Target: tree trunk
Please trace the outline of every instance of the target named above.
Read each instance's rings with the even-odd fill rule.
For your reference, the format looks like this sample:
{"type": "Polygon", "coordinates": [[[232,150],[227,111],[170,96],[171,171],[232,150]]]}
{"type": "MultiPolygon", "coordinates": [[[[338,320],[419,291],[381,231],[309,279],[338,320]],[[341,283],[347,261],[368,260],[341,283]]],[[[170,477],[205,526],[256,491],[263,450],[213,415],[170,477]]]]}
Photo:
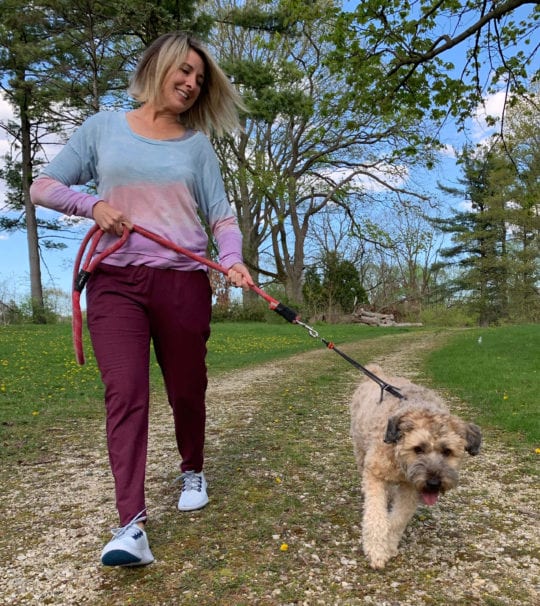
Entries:
{"type": "Polygon", "coordinates": [[[31,128],[28,113],[28,92],[24,92],[21,97],[20,111],[21,125],[22,167],[22,190],[25,208],[25,214],[31,291],[32,321],[37,324],[45,324],[46,320],[42,286],[38,234],[36,211],[31,201],[29,192],[32,181],[32,167],[31,128]]]}

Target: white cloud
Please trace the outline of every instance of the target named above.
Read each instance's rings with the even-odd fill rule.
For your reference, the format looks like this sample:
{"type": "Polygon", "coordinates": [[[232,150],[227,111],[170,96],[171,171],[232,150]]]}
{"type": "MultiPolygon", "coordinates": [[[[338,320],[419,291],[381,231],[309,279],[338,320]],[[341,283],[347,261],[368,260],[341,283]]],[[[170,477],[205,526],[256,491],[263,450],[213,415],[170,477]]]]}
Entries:
{"type": "Polygon", "coordinates": [[[444,144],[440,152],[440,154],[444,157],[452,158],[456,158],[457,157],[457,153],[456,148],[454,145],[450,144],[444,144]]]}
{"type": "MultiPolygon", "coordinates": [[[[6,100],[4,95],[0,93],[0,122],[4,123],[13,118],[13,111],[11,106],[6,100]]],[[[6,131],[2,128],[0,128],[0,168],[4,163],[2,157],[9,151],[11,142],[8,138],[6,131]]],[[[3,179],[0,179],[0,213],[2,213],[6,191],[6,185],[3,179]]]]}
{"type": "Polygon", "coordinates": [[[5,121],[13,117],[13,111],[11,106],[5,98],[4,94],[0,94],[0,121],[5,121]]]}
{"type": "Polygon", "coordinates": [[[482,104],[478,106],[474,114],[471,118],[472,124],[472,136],[476,142],[481,142],[492,135],[498,127],[488,124],[487,120],[488,116],[497,120],[497,123],[501,119],[506,101],[506,91],[500,91],[487,97],[482,104]]]}
{"type": "MultiPolygon", "coordinates": [[[[4,95],[0,93],[0,123],[5,123],[9,120],[13,119],[14,115],[13,110],[11,106],[7,101],[4,95]]],[[[0,155],[4,155],[8,151],[10,147],[10,141],[6,132],[3,128],[0,128],[0,155]]]]}

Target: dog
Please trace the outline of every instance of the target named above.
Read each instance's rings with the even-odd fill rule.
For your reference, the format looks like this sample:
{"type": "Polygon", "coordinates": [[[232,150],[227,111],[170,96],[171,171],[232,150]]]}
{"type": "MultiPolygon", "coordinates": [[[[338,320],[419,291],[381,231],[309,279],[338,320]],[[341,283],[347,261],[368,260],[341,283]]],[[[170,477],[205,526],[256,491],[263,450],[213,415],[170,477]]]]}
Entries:
{"type": "Polygon", "coordinates": [[[376,382],[367,377],[358,387],[351,401],[351,434],[356,461],[361,478],[361,488],[364,499],[362,522],[362,547],[372,569],[383,569],[391,558],[398,554],[398,546],[402,535],[420,503],[432,507],[437,501],[439,496],[457,485],[460,465],[465,454],[478,455],[482,438],[480,427],[450,414],[442,399],[433,391],[403,378],[385,378],[379,365],[371,365],[366,368],[385,383],[398,388],[403,399],[382,390],[376,382]]]}

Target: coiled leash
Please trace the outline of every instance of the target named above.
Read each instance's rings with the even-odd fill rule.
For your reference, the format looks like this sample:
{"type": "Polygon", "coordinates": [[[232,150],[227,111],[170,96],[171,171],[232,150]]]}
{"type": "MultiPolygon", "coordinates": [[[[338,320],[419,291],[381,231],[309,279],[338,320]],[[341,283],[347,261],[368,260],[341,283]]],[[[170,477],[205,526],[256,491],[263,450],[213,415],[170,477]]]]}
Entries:
{"type": "MultiPolygon", "coordinates": [[[[82,335],[82,315],[80,303],[80,296],[93,270],[108,256],[123,246],[129,237],[131,231],[125,226],[122,236],[108,248],[94,257],[95,250],[104,233],[96,223],[88,232],[83,240],[75,261],[73,280],[72,303],[72,322],[73,342],[77,363],[83,366],[85,362],[82,335]],[[90,247],[85,257],[85,251],[90,243],[90,247]],[[81,269],[81,263],[84,256],[85,258],[81,269]]],[[[385,391],[400,399],[406,398],[398,388],[389,384],[378,377],[362,365],[337,348],[333,343],[321,337],[315,329],[301,321],[296,311],[284,305],[255,285],[248,287],[269,303],[269,308],[277,313],[290,323],[298,325],[306,329],[311,337],[320,339],[327,348],[333,350],[352,365],[378,384],[381,389],[381,402],[385,391]]],[[[163,246],[188,257],[226,275],[229,271],[219,264],[198,255],[160,236],[137,225],[133,225],[132,230],[163,246]]]]}

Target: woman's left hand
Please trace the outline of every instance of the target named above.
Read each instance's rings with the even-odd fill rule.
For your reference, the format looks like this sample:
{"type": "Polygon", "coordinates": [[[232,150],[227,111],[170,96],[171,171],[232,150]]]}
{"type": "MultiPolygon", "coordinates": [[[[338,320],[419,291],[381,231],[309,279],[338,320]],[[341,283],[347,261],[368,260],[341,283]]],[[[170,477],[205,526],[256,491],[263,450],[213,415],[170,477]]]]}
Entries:
{"type": "Polygon", "coordinates": [[[241,287],[245,290],[249,290],[249,287],[255,285],[249,271],[245,265],[241,263],[236,263],[228,270],[227,277],[228,281],[232,284],[238,287],[241,287]]]}

